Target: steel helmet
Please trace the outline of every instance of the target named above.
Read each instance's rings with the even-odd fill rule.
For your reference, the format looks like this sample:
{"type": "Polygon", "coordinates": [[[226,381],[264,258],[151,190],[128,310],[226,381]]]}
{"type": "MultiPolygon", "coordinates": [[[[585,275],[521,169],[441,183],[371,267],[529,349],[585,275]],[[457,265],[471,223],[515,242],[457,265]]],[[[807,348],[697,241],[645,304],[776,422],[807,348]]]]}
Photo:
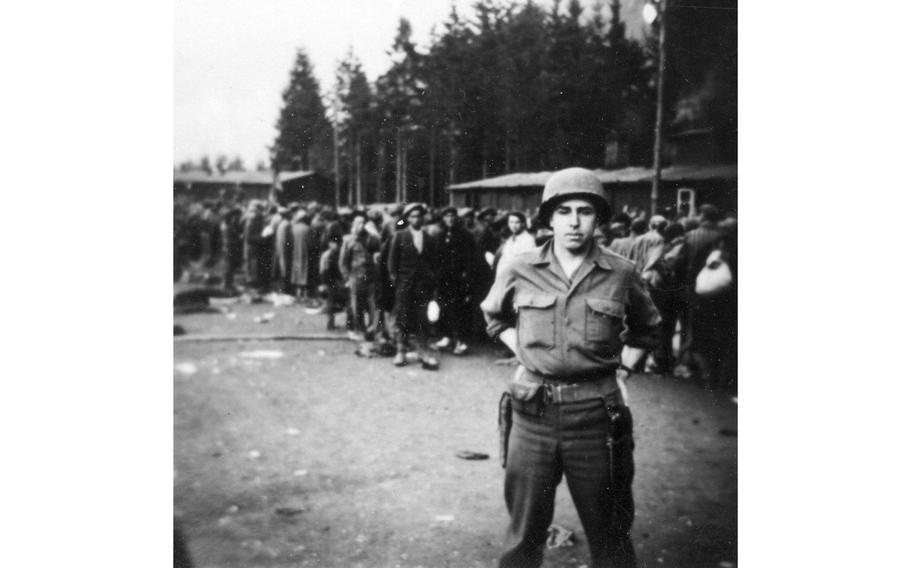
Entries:
{"type": "Polygon", "coordinates": [[[595,174],[590,170],[578,167],[572,167],[555,172],[548,180],[544,186],[541,205],[538,210],[538,219],[549,227],[552,212],[558,204],[568,199],[578,198],[590,200],[594,206],[599,220],[603,222],[609,218],[610,210],[602,184],[595,174]]]}

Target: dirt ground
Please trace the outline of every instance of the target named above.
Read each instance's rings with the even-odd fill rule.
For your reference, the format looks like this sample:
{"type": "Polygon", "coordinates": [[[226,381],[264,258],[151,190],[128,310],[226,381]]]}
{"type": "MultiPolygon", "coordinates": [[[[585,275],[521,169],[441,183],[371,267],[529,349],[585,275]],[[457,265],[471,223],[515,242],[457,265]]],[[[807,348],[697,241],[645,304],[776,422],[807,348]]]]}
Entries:
{"type": "MultiPolygon", "coordinates": [[[[337,340],[196,342],[194,334],[324,333],[325,316],[308,314],[302,306],[282,307],[254,303],[173,318],[187,333],[174,341],[175,522],[182,531],[195,567],[493,567],[507,520],[502,494],[503,473],[498,461],[497,408],[499,397],[514,368],[494,365],[499,349],[489,345],[474,346],[467,356],[442,355],[440,371],[424,371],[417,364],[395,369],[390,358],[356,357],[355,346],[339,332],[337,340]],[[460,449],[486,453],[491,459],[470,462],[455,456],[460,449]],[[275,316],[265,324],[253,320],[267,312],[275,316]]],[[[737,563],[737,407],[729,394],[708,393],[694,384],[651,375],[636,375],[629,385],[636,440],[636,520],[632,534],[642,567],[732,567],[737,563]]],[[[544,567],[586,567],[588,558],[583,532],[563,483],[558,491],[554,523],[575,532],[575,545],[547,551],[544,567]]]]}

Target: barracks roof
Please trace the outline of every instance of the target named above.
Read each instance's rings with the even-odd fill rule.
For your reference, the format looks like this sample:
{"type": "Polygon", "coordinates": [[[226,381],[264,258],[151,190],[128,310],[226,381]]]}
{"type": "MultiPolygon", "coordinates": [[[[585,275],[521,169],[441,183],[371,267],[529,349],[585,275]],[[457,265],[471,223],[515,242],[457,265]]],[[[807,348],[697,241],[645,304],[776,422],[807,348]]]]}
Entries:
{"type": "MultiPolygon", "coordinates": [[[[451,185],[446,188],[450,191],[477,189],[528,187],[543,187],[554,172],[550,171],[531,173],[516,173],[451,185]]],[[[735,180],[737,176],[737,164],[723,164],[721,165],[681,165],[668,167],[661,170],[661,179],[668,181],[692,181],[714,179],[735,180]]],[[[622,169],[612,170],[592,169],[603,184],[650,182],[653,178],[653,169],[642,167],[628,167],[622,169]]]]}

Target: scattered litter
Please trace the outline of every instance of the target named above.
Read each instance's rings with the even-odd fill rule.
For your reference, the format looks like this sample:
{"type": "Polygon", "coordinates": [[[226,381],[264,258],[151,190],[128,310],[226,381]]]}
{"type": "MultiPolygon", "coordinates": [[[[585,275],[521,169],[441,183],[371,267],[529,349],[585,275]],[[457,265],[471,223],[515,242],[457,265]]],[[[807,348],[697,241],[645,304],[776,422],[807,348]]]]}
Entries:
{"type": "Polygon", "coordinates": [[[257,350],[255,351],[250,351],[241,353],[240,356],[245,358],[260,359],[275,359],[283,357],[284,353],[282,351],[272,350],[257,350]]]}
{"type": "Polygon", "coordinates": [[[308,471],[306,470],[297,470],[293,472],[294,477],[295,476],[303,476],[307,475],[308,471]]]}
{"type": "Polygon", "coordinates": [[[303,509],[290,507],[280,507],[275,509],[275,513],[283,516],[290,517],[297,515],[303,512],[303,509]]]}
{"type": "Polygon", "coordinates": [[[249,459],[253,459],[254,460],[259,458],[261,454],[260,453],[260,452],[256,450],[251,450],[248,454],[249,459]]]}
{"type": "Polygon", "coordinates": [[[547,548],[550,549],[573,546],[575,544],[573,532],[558,525],[553,525],[549,526],[547,540],[547,548]]]}
{"type": "Polygon", "coordinates": [[[176,371],[182,374],[187,375],[195,374],[197,372],[197,368],[195,364],[191,362],[178,363],[175,367],[174,367],[176,371]]]}
{"type": "Polygon", "coordinates": [[[296,436],[300,434],[300,430],[296,429],[298,428],[290,427],[292,428],[288,428],[285,432],[286,434],[292,436],[296,436]]]}
{"type": "Polygon", "coordinates": [[[358,544],[362,544],[368,541],[368,537],[362,534],[358,534],[354,541],[358,543],[358,544]]]}
{"type": "Polygon", "coordinates": [[[230,514],[235,514],[239,512],[239,507],[236,505],[232,505],[227,509],[227,513],[230,514]]]}
{"type": "Polygon", "coordinates": [[[272,320],[275,316],[275,312],[267,312],[259,316],[255,317],[253,321],[257,323],[267,323],[272,320]]]}
{"type": "Polygon", "coordinates": [[[489,459],[489,455],[484,453],[477,452],[466,450],[459,450],[455,455],[459,458],[467,460],[484,460],[489,459]]]}
{"type": "Polygon", "coordinates": [[[317,351],[317,353],[320,357],[324,357],[326,355],[326,351],[321,349],[317,351]]]}
{"type": "Polygon", "coordinates": [[[229,523],[230,523],[231,519],[230,517],[220,517],[218,521],[219,526],[223,526],[229,523]]]}
{"type": "Polygon", "coordinates": [[[736,437],[737,435],[737,430],[730,429],[724,428],[719,431],[719,432],[721,436],[732,437],[736,437]]]}
{"type": "Polygon", "coordinates": [[[290,295],[278,293],[272,293],[266,296],[266,298],[273,306],[277,307],[290,306],[296,304],[296,298],[290,295]]]}
{"type": "Polygon", "coordinates": [[[454,516],[452,515],[438,515],[433,519],[437,522],[450,522],[454,521],[454,516]]]}
{"type": "Polygon", "coordinates": [[[233,312],[229,312],[231,313],[226,313],[226,315],[227,319],[234,320],[238,319],[237,318],[237,314],[233,312]]]}
{"type": "Polygon", "coordinates": [[[218,375],[222,372],[221,371],[219,368],[215,367],[213,368],[212,369],[212,374],[217,375],[218,375]]]}

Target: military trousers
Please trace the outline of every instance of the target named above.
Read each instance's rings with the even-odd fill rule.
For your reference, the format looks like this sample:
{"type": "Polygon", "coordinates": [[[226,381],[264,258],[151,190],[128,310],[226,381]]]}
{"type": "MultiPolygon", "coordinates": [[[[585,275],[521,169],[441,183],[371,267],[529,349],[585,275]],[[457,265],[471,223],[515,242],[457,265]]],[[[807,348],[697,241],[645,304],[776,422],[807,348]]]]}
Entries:
{"type": "Polygon", "coordinates": [[[555,492],[564,475],[589,545],[592,567],[634,567],[637,561],[629,535],[634,517],[632,486],[634,472],[631,412],[618,399],[618,392],[608,397],[561,404],[549,403],[542,392],[531,401],[512,401],[512,423],[508,438],[505,469],[505,498],[510,520],[505,540],[505,550],[500,558],[499,567],[536,567],[541,565],[549,527],[553,519],[555,492]]]}

